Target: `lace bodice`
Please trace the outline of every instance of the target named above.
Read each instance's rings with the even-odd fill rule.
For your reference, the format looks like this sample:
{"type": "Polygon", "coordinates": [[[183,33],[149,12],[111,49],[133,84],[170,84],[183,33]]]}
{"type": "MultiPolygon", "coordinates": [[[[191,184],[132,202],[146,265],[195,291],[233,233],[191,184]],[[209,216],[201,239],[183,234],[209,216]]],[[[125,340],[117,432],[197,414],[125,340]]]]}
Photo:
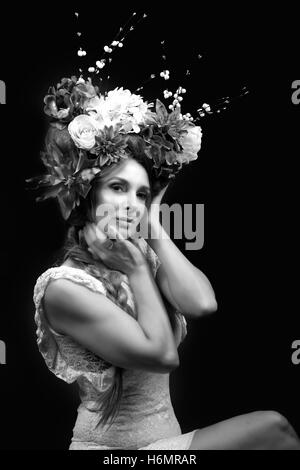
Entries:
{"type": "MultiPolygon", "coordinates": [[[[44,311],[43,298],[47,285],[51,280],[63,278],[84,286],[92,291],[106,295],[106,290],[102,282],[82,269],[66,266],[56,266],[48,269],[39,276],[34,287],[35,320],[37,327],[36,331],[38,348],[51,372],[61,379],[69,383],[77,381],[81,391],[81,398],[85,401],[86,405],[102,392],[106,391],[112,384],[116,369],[113,365],[86,349],[70,337],[66,335],[62,335],[54,331],[47,321],[44,311]]],[[[139,244],[146,257],[154,277],[160,264],[159,258],[144,239],[140,239],[139,244]]],[[[175,312],[177,327],[181,332],[181,342],[186,334],[186,320],[180,312],[175,312]]],[[[134,297],[125,275],[122,283],[128,294],[128,301],[134,309],[134,297]]]]}

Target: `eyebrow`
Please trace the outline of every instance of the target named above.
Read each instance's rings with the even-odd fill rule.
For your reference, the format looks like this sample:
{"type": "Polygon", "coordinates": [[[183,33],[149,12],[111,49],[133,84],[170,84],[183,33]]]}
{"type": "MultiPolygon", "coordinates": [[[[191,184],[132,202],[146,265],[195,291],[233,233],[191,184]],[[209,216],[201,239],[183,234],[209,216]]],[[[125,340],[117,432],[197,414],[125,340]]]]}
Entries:
{"type": "MultiPolygon", "coordinates": [[[[112,180],[116,179],[124,183],[128,184],[128,181],[126,179],[119,177],[112,177],[110,181],[109,179],[109,182],[112,180]]],[[[150,187],[145,185],[140,186],[140,189],[143,189],[149,192],[151,192],[150,187]]]]}

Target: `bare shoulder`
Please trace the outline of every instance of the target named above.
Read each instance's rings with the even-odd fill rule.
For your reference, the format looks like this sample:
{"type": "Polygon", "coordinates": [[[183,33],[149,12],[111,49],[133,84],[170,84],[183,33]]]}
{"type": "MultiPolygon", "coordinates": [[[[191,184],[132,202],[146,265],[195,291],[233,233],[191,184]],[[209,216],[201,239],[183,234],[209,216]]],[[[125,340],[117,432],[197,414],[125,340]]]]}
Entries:
{"type": "MultiPolygon", "coordinates": [[[[70,294],[76,292],[78,289],[78,285],[74,284],[70,280],[63,278],[53,279],[48,284],[45,290],[44,295],[44,303],[46,307],[59,304],[62,305],[66,301],[70,301],[70,294]]],[[[69,258],[66,258],[68,259],[59,266],[64,267],[62,266],[77,268],[79,267],[69,258]]]]}
{"type": "Polygon", "coordinates": [[[51,327],[60,334],[66,333],[62,327],[61,319],[69,319],[76,314],[76,310],[74,307],[76,304],[77,293],[79,286],[64,278],[57,279],[54,279],[49,282],[45,290],[43,298],[44,313],[51,327]]]}
{"type": "MultiPolygon", "coordinates": [[[[90,309],[91,304],[96,304],[100,307],[105,296],[98,292],[93,292],[85,286],[77,283],[67,278],[60,277],[57,279],[51,279],[44,292],[43,303],[46,317],[52,328],[56,329],[59,333],[63,333],[62,328],[64,326],[62,322],[71,320],[81,319],[87,316],[90,309]]],[[[69,258],[60,266],[76,268],[80,267],[69,258]]]]}

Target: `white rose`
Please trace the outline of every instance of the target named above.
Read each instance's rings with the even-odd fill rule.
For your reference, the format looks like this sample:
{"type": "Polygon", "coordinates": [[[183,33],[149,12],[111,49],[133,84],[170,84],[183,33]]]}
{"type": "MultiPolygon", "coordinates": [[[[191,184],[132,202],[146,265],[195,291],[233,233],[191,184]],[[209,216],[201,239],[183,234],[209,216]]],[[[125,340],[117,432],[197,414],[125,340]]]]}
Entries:
{"type": "Polygon", "coordinates": [[[201,147],[202,133],[201,127],[199,126],[192,126],[188,128],[188,133],[186,134],[182,137],[180,142],[183,148],[183,152],[185,157],[185,161],[189,162],[197,159],[197,155],[201,147]]]}
{"type": "Polygon", "coordinates": [[[95,144],[95,137],[98,133],[97,121],[90,116],[86,115],[80,115],[76,117],[71,121],[68,127],[68,130],[70,134],[72,139],[77,147],[87,150],[89,150],[93,148],[95,144]]]}

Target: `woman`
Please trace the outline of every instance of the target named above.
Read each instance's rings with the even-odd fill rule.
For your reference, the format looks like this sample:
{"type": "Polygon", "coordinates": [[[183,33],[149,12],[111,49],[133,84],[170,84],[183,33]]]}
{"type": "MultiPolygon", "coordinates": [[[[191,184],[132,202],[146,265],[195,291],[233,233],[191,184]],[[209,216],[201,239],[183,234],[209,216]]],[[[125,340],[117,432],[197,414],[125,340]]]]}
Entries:
{"type": "MultiPolygon", "coordinates": [[[[217,305],[212,287],[205,275],[188,261],[163,230],[159,218],[159,206],[169,181],[163,172],[157,173],[149,154],[159,140],[151,141],[154,131],[161,132],[161,125],[144,134],[137,129],[131,133],[131,121],[126,133],[117,127],[122,143],[121,157],[101,166],[101,171],[92,171],[98,166],[86,166],[91,175],[89,192],[75,204],[69,191],[66,198],[58,200],[70,224],[61,262],[43,273],[37,280],[34,292],[38,345],[49,369],[58,377],[69,383],[77,381],[81,400],[69,450],[92,449],[177,449],[300,449],[298,438],[286,419],[276,412],[264,411],[236,417],[203,429],[199,428],[183,435],[171,403],[169,389],[169,373],[180,365],[177,348],[186,335],[186,318],[195,318],[216,311],[217,305]],[[138,226],[148,228],[144,236],[139,236],[138,226]]],[[[111,151],[112,134],[103,145],[103,135],[97,126],[103,119],[103,101],[97,105],[84,102],[84,110],[92,109],[93,121],[85,121],[84,132],[77,132],[73,119],[68,127],[68,133],[49,131],[47,142],[49,168],[65,168],[67,155],[74,155],[76,145],[79,152],[74,177],[83,159],[82,152],[101,148],[105,158],[111,151]]],[[[191,151],[191,142],[180,141],[185,152],[191,151]]],[[[188,131],[195,137],[197,130],[189,123],[188,131]]],[[[131,98],[130,119],[133,115],[131,98]]],[[[182,162],[188,153],[182,153],[182,162]]]]}

